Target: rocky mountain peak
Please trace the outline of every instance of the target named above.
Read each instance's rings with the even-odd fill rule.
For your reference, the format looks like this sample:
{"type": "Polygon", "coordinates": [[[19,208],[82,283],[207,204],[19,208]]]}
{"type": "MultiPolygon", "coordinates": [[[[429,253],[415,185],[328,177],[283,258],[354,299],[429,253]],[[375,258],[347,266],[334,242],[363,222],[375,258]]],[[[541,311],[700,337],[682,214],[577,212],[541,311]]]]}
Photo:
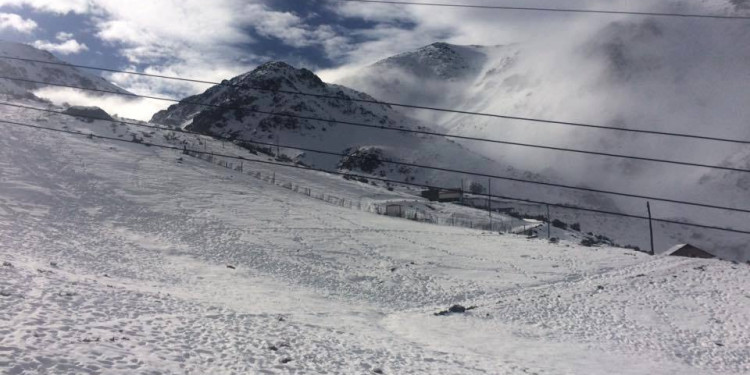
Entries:
{"type": "Polygon", "coordinates": [[[444,42],[437,42],[412,51],[399,54],[380,61],[374,64],[372,68],[389,70],[395,68],[422,78],[445,79],[456,79],[465,78],[475,73],[477,68],[486,60],[486,56],[481,47],[452,45],[444,42]]]}
{"type": "Polygon", "coordinates": [[[300,90],[321,89],[326,87],[326,84],[316,75],[311,71],[304,68],[298,69],[284,62],[278,61],[271,61],[263,64],[249,72],[232,79],[231,83],[238,85],[247,85],[276,90],[283,89],[300,90]]]}

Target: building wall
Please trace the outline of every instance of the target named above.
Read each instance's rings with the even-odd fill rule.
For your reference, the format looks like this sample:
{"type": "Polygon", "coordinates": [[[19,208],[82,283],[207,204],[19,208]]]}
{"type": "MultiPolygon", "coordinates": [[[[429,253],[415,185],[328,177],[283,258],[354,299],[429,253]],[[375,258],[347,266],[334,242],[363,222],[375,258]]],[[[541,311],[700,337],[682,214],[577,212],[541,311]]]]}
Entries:
{"type": "Polygon", "coordinates": [[[386,215],[389,216],[397,217],[401,217],[402,207],[399,205],[390,205],[386,207],[386,215]]]}

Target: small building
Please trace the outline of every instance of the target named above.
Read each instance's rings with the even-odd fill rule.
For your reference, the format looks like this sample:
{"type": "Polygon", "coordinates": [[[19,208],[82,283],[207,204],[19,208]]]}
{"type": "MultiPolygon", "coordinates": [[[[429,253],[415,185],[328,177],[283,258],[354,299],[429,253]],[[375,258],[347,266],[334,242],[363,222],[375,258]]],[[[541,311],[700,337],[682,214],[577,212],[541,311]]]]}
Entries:
{"type": "Polygon", "coordinates": [[[444,189],[430,188],[430,189],[422,191],[421,196],[431,201],[446,202],[453,202],[460,201],[463,195],[461,189],[444,189]]]}
{"type": "Polygon", "coordinates": [[[693,258],[706,258],[704,259],[716,258],[716,256],[694,246],[689,244],[680,244],[671,248],[667,251],[667,255],[672,256],[677,256],[693,258]]]}
{"type": "Polygon", "coordinates": [[[386,216],[399,217],[403,216],[402,215],[402,206],[400,205],[394,204],[390,204],[386,206],[386,216]]]}

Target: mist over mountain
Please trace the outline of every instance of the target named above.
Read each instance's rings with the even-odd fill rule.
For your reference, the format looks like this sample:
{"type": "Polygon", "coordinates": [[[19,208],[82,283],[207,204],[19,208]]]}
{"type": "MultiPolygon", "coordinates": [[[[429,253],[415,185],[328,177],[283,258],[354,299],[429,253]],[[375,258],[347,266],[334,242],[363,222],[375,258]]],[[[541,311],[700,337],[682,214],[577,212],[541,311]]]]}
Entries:
{"type": "MultiPolygon", "coordinates": [[[[609,126],[727,137],[749,137],[743,120],[749,114],[744,105],[750,97],[743,78],[750,76],[750,52],[745,41],[750,34],[748,27],[738,23],[728,23],[711,26],[684,24],[670,20],[647,19],[634,22],[613,22],[583,42],[571,42],[548,50],[536,45],[519,45],[488,47],[460,46],[438,43],[383,60],[342,81],[381,100],[524,117],[587,123],[609,126]],[[724,53],[704,54],[706,44],[721,48],[724,53]],[[726,41],[725,34],[734,37],[735,41],[726,41]]],[[[719,163],[740,150],[738,146],[628,134],[620,132],[583,130],[571,127],[423,111],[412,111],[411,116],[430,120],[431,125],[450,129],[453,133],[549,144],[587,146],[593,150],[605,150],[633,154],[719,163]]],[[[570,178],[581,179],[582,169],[616,170],[613,174],[633,177],[662,175],[663,165],[641,165],[613,160],[570,156],[574,163],[566,163],[565,167],[579,165],[584,168],[571,168],[570,178]]],[[[549,162],[560,162],[558,154],[546,154],[532,149],[533,159],[526,150],[476,145],[489,156],[503,156],[541,172],[549,162]]]]}
{"type": "MultiPolygon", "coordinates": [[[[563,29],[533,42],[500,46],[465,46],[437,43],[381,60],[339,81],[356,89],[368,92],[380,100],[513,116],[749,140],[750,96],[750,23],[731,20],[708,21],[647,17],[638,19],[619,20],[563,29]]],[[[750,194],[747,174],[632,160],[565,153],[476,142],[463,144],[472,150],[520,169],[528,170],[573,184],[662,197],[746,208],[750,194]]],[[[744,168],[748,166],[747,147],[738,144],[562,126],[558,125],[417,110],[411,110],[408,114],[437,129],[447,130],[452,134],[637,156],[744,168]]],[[[679,218],[737,227],[743,219],[730,213],[661,203],[656,205],[659,216],[679,218]]],[[[747,14],[748,1],[731,1],[725,8],[726,14],[747,14]]],[[[644,201],[617,200],[627,212],[642,214],[644,201]]],[[[748,253],[743,240],[735,239],[720,244],[736,253],[748,253]]],[[[704,240],[723,242],[725,234],[712,232],[704,240]]]]}

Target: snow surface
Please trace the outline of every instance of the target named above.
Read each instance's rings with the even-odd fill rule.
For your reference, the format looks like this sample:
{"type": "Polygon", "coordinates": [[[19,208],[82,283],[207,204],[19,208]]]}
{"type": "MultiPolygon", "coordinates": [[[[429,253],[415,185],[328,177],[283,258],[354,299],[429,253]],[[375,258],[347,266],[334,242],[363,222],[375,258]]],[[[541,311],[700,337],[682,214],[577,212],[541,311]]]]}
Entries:
{"type": "MultiPolygon", "coordinates": [[[[520,236],[433,225],[380,216],[327,203],[176,151],[2,125],[0,144],[0,274],[0,373],[157,373],[526,374],[741,374],[750,372],[750,267],[742,263],[655,256],[611,247],[585,248],[564,240],[559,245],[520,236]],[[463,314],[433,315],[457,303],[474,308],[463,314]]],[[[415,199],[403,191],[393,191],[320,173],[279,167],[254,165],[248,161],[245,167],[349,199],[386,201],[415,199]]],[[[134,133],[153,143],[169,143],[170,131],[148,131],[100,121],[89,123],[67,117],[35,118],[24,111],[3,109],[2,118],[127,139],[134,133]]],[[[206,149],[242,154],[249,159],[267,160],[220,141],[203,140],[206,149]]]]}

